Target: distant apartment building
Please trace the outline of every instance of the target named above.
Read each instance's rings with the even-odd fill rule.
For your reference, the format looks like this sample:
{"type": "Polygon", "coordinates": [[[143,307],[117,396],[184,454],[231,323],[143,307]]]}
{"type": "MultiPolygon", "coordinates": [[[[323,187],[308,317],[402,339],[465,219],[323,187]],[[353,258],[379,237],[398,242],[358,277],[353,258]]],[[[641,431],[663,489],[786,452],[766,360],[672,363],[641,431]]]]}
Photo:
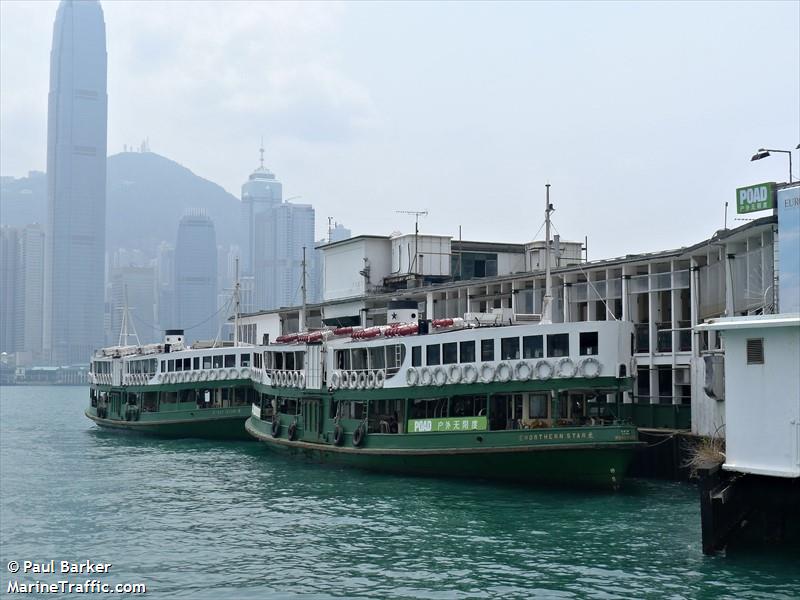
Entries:
{"type": "Polygon", "coordinates": [[[45,239],[43,227],[37,223],[21,228],[13,228],[5,226],[0,230],[0,351],[15,355],[16,364],[26,365],[41,361],[42,357],[42,328],[44,272],[44,249],[45,239]]]}
{"type": "Polygon", "coordinates": [[[53,29],[48,108],[47,179],[48,208],[45,265],[44,345],[51,362],[58,365],[87,363],[92,352],[104,343],[105,251],[107,125],[107,57],[103,10],[98,2],[61,2],[58,7],[53,29]]]}
{"type": "Polygon", "coordinates": [[[194,209],[180,219],[175,250],[175,327],[185,329],[186,340],[214,339],[217,335],[219,324],[217,304],[217,248],[214,223],[202,210],[194,209]]]}

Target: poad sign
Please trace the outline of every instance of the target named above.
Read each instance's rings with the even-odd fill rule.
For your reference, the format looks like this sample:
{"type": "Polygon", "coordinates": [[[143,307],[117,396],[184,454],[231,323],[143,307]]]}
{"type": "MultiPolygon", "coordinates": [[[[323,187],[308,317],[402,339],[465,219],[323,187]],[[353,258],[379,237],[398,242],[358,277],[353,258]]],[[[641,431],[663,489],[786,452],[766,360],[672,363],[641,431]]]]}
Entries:
{"type": "Polygon", "coordinates": [[[737,203],[737,213],[740,214],[775,208],[775,182],[769,182],[740,188],[736,189],[737,203]]]}

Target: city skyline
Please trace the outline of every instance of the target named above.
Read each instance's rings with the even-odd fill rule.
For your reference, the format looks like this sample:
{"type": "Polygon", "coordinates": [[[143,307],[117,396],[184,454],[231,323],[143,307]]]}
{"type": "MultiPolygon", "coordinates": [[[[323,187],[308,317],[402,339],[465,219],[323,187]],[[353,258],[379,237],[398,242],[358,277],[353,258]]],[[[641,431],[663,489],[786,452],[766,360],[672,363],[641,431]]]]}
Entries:
{"type": "MultiPolygon", "coordinates": [[[[758,147],[794,148],[800,126],[798,4],[776,2],[713,4],[597,4],[515,3],[488,9],[487,5],[265,4],[205,3],[149,3],[146,12],[136,3],[108,3],[112,109],[109,148],[115,153],[148,137],[152,148],[237,195],[243,171],[264,135],[267,162],[285,183],[284,195],[312,199],[319,216],[315,239],[325,236],[323,216],[334,215],[359,234],[411,230],[414,221],[395,214],[394,210],[430,210],[420,224],[424,232],[456,235],[461,224],[464,237],[519,242],[532,240],[542,220],[543,183],[552,182],[556,226],[565,240],[589,239],[590,257],[600,258],[688,243],[720,228],[730,191],[743,184],[789,179],[783,156],[752,163],[748,159],[758,147]],[[754,54],[730,32],[747,32],[747,39],[770,39],[770,49],[754,54]],[[685,217],[684,225],[674,237],[651,225],[677,216],[685,217]],[[768,97],[747,91],[751,81],[770,81],[768,97]],[[397,34],[415,30],[415,44],[410,49],[397,34]]],[[[55,4],[2,2],[0,83],[16,93],[0,99],[4,127],[0,155],[4,176],[44,168],[42,91],[44,22],[51,21],[55,4]]]]}

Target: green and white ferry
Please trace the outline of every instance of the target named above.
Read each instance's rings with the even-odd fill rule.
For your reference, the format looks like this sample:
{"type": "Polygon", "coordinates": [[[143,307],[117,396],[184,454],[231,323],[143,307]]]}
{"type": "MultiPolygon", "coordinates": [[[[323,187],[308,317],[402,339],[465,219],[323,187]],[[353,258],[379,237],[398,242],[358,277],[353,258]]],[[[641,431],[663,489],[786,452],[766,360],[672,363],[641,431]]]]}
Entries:
{"type": "Polygon", "coordinates": [[[246,425],[247,432],[273,450],[320,461],[384,472],[483,479],[618,487],[639,444],[636,427],[587,413],[588,401],[604,395],[616,395],[631,390],[635,371],[632,354],[633,324],[620,321],[484,326],[474,317],[403,323],[367,328],[341,328],[282,336],[265,346],[253,381],[257,397],[246,425]]]}
{"type": "Polygon", "coordinates": [[[85,412],[86,416],[102,427],[180,438],[235,439],[250,439],[244,428],[244,422],[250,415],[250,407],[257,397],[250,380],[254,357],[260,357],[261,350],[253,346],[206,344],[197,344],[191,348],[185,346],[183,329],[166,330],[164,343],[159,344],[118,346],[101,349],[92,357],[90,371],[90,405],[85,412]]]}

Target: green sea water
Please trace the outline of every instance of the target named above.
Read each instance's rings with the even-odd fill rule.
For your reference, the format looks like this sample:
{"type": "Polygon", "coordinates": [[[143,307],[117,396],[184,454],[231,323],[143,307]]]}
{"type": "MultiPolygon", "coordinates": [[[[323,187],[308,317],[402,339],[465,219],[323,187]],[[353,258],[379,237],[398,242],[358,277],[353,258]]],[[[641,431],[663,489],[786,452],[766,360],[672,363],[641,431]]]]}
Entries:
{"type": "MultiPolygon", "coordinates": [[[[100,430],[83,416],[89,390],[63,387],[3,387],[0,396],[0,595],[11,597],[9,583],[83,582],[88,578],[112,585],[145,583],[147,594],[115,597],[211,599],[226,598],[419,598],[442,599],[481,598],[749,598],[778,599],[800,598],[800,557],[760,552],[724,557],[703,557],[700,547],[699,501],[692,485],[633,479],[622,492],[581,492],[508,486],[481,482],[376,475],[271,456],[260,444],[157,439],[100,430]],[[87,561],[112,563],[108,575],[9,574],[8,561],[40,561],[87,561]]],[[[30,594],[30,597],[101,597],[105,594],[30,594]]]]}

